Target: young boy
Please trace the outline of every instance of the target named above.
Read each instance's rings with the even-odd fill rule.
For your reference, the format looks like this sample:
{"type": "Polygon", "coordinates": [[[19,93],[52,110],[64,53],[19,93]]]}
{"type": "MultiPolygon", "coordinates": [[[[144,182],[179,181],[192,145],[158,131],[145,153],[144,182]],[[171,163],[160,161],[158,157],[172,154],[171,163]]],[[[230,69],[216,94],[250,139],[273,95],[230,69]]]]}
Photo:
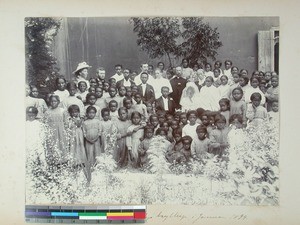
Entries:
{"type": "Polygon", "coordinates": [[[192,156],[191,151],[191,144],[193,140],[192,137],[191,137],[187,135],[188,136],[183,136],[182,139],[183,148],[180,151],[180,152],[184,157],[185,158],[185,162],[189,161],[190,160],[192,156]]]}
{"type": "Polygon", "coordinates": [[[133,110],[139,112],[142,116],[142,120],[145,121],[148,116],[147,109],[146,105],[142,103],[142,98],[140,94],[138,92],[136,95],[135,93],[134,99],[136,102],[137,103],[133,106],[133,110]]]}
{"type": "Polygon", "coordinates": [[[131,117],[131,115],[134,110],[132,106],[133,106],[132,99],[131,97],[125,97],[123,100],[123,106],[127,109],[128,113],[128,119],[132,118],[131,117]]]}
{"type": "Polygon", "coordinates": [[[205,157],[206,153],[208,153],[210,146],[210,141],[207,137],[207,130],[205,126],[203,125],[198,125],[196,130],[197,134],[197,138],[192,141],[191,148],[192,157],[200,160],[204,157],[205,157]]]}

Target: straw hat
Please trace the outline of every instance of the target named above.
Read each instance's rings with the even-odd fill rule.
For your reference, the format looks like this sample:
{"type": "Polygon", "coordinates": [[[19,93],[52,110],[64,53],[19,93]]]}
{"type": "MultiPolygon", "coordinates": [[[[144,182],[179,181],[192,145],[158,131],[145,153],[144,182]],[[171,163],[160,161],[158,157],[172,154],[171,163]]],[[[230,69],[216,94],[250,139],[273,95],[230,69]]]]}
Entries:
{"type": "Polygon", "coordinates": [[[82,62],[80,63],[79,63],[75,71],[73,72],[74,74],[79,71],[85,68],[89,68],[92,66],[89,66],[86,62],[82,62]]]}

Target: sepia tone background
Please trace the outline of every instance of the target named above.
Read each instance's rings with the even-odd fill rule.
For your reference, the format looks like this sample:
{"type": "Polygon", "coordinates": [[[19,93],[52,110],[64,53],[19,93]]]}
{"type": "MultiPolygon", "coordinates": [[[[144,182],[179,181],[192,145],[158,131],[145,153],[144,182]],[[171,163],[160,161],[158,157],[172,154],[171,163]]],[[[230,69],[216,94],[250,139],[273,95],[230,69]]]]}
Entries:
{"type": "MultiPolygon", "coordinates": [[[[71,79],[72,74],[79,62],[86,61],[88,64],[93,66],[90,70],[89,75],[94,77],[97,67],[101,66],[105,68],[107,77],[114,75],[114,65],[119,64],[139,72],[141,64],[146,62],[155,66],[159,61],[163,61],[167,68],[168,64],[167,57],[155,59],[150,59],[146,53],[140,50],[136,43],[137,37],[133,30],[133,25],[129,21],[129,17],[102,18],[90,17],[83,17],[79,18],[63,18],[61,27],[54,41],[54,54],[58,60],[60,71],[67,79],[71,79]]],[[[279,17],[205,17],[203,21],[209,23],[212,28],[217,27],[223,46],[218,49],[218,54],[215,58],[223,63],[222,68],[224,68],[224,61],[228,59],[232,60],[234,65],[248,70],[251,73],[259,68],[259,59],[263,64],[264,58],[259,54],[258,47],[269,43],[272,37],[268,35],[270,30],[275,27],[279,28],[279,17]]],[[[173,57],[172,61],[174,65],[179,65],[181,61],[173,57]]],[[[275,69],[261,67],[260,70],[267,71],[275,69]]],[[[265,49],[260,49],[265,53],[265,49]]]]}
{"type": "Polygon", "coordinates": [[[281,181],[281,198],[279,207],[230,207],[226,206],[218,207],[207,206],[203,207],[189,206],[148,206],[147,212],[150,219],[146,224],[192,224],[193,218],[202,213],[209,215],[221,215],[232,219],[203,219],[193,224],[299,224],[298,208],[300,203],[299,192],[299,145],[298,141],[299,125],[298,105],[295,96],[299,96],[299,87],[298,62],[300,57],[299,36],[299,2],[291,0],[287,1],[270,0],[262,1],[255,0],[250,2],[228,1],[201,2],[188,0],[184,1],[125,1],[80,1],[57,1],[11,1],[1,0],[0,5],[0,23],[1,27],[0,40],[0,53],[2,81],[0,85],[2,100],[0,115],[1,132],[0,153],[0,174],[1,178],[0,189],[1,193],[0,204],[1,215],[0,220],[1,224],[25,224],[24,219],[25,186],[24,181],[25,170],[24,107],[25,60],[24,55],[24,17],[33,16],[71,16],[75,17],[98,16],[139,16],[143,15],[180,16],[280,16],[280,26],[281,38],[280,54],[281,62],[280,66],[281,114],[281,181]],[[189,218],[184,220],[175,217],[164,220],[157,215],[161,212],[169,215],[173,212],[178,212],[189,218]],[[233,214],[247,214],[247,219],[242,221],[231,218],[233,214]]]}

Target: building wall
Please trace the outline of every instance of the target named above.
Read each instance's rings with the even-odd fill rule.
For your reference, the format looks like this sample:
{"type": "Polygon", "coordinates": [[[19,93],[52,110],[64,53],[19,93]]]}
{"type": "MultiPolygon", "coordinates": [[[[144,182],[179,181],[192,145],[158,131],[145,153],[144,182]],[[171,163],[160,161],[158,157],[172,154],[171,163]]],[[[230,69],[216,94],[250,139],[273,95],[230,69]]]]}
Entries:
{"type": "MultiPolygon", "coordinates": [[[[92,77],[97,67],[102,66],[106,69],[107,78],[114,74],[114,64],[120,64],[133,70],[139,70],[139,65],[144,62],[155,65],[159,61],[163,61],[168,65],[166,58],[156,59],[149,59],[146,53],[140,50],[136,43],[136,34],[132,32],[133,26],[127,18],[119,18],[65,18],[62,29],[60,30],[55,42],[56,51],[54,51],[58,59],[61,72],[69,79],[73,76],[72,73],[76,68],[77,64],[82,61],[88,62],[92,67],[89,72],[92,77]],[[60,48],[65,48],[63,52],[60,48]]],[[[217,59],[223,61],[230,58],[237,67],[247,69],[251,72],[257,69],[258,64],[257,59],[258,52],[257,45],[257,33],[261,30],[268,30],[272,27],[279,26],[279,18],[275,17],[251,17],[253,18],[240,17],[232,18],[214,17],[204,19],[205,22],[209,22],[212,27],[218,27],[218,29],[223,46],[219,49],[217,59]]]]}

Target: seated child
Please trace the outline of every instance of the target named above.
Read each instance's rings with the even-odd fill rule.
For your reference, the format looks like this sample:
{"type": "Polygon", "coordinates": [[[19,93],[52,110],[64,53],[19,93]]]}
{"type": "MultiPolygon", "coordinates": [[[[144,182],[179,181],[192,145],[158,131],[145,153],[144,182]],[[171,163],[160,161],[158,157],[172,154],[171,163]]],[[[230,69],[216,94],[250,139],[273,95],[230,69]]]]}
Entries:
{"type": "Polygon", "coordinates": [[[183,136],[182,139],[183,148],[180,151],[180,153],[184,156],[185,160],[184,162],[188,162],[192,158],[191,149],[191,144],[193,140],[192,137],[191,137],[187,135],[188,136],[183,136]]]}
{"type": "Polygon", "coordinates": [[[207,130],[205,126],[203,125],[198,125],[196,130],[197,134],[197,138],[193,139],[191,146],[191,153],[193,158],[200,160],[207,156],[208,151],[209,153],[210,145],[210,141],[207,137],[207,130]]]}
{"type": "Polygon", "coordinates": [[[155,134],[156,132],[159,127],[159,123],[158,116],[154,114],[155,115],[151,115],[149,118],[149,121],[152,126],[153,126],[154,132],[155,134]]]}
{"type": "Polygon", "coordinates": [[[187,113],[186,112],[182,112],[180,115],[180,123],[179,124],[181,129],[186,125],[188,124],[187,115],[187,113]]]}
{"type": "Polygon", "coordinates": [[[144,129],[144,138],[142,142],[140,144],[138,150],[138,166],[143,167],[147,164],[148,160],[147,150],[148,150],[153,137],[153,127],[151,126],[146,126],[144,129]]]}
{"type": "Polygon", "coordinates": [[[226,120],[224,116],[221,115],[216,118],[216,129],[212,130],[209,137],[211,141],[211,147],[209,151],[209,153],[220,156],[221,157],[225,150],[228,146],[228,134],[229,130],[228,127],[225,126],[226,122],[226,120]]]}
{"type": "Polygon", "coordinates": [[[262,98],[261,94],[259,93],[253,93],[250,98],[251,99],[251,103],[249,103],[247,107],[246,118],[247,118],[249,123],[251,123],[251,125],[257,126],[262,123],[266,121],[268,118],[268,114],[266,108],[260,105],[262,98]]]}

